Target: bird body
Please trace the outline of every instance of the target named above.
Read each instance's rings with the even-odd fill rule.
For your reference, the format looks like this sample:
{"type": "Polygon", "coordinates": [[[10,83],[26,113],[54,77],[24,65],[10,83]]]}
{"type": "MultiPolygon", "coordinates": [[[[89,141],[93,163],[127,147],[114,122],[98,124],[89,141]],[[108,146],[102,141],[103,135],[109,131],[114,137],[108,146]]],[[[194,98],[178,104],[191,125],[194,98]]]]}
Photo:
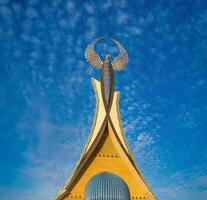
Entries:
{"type": "Polygon", "coordinates": [[[101,69],[101,78],[102,94],[103,94],[106,105],[108,106],[109,102],[110,102],[110,98],[112,97],[114,86],[114,75],[111,62],[110,61],[110,55],[105,55],[105,60],[103,61],[103,65],[101,69]]]}

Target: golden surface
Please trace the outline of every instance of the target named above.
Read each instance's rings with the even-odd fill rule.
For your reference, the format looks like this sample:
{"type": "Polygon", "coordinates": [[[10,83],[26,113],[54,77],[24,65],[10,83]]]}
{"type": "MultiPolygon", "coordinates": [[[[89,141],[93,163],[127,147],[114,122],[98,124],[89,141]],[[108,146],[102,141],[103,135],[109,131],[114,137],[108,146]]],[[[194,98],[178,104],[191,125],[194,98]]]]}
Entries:
{"type": "Polygon", "coordinates": [[[146,194],[149,193],[148,189],[128,159],[117,140],[109,124],[108,126],[108,130],[106,130],[106,138],[102,141],[102,145],[98,151],[94,152],[93,159],[88,167],[80,179],[72,190],[70,195],[64,199],[66,200],[73,199],[84,199],[84,191],[87,183],[90,179],[93,176],[104,171],[110,172],[115,174],[121,177],[125,181],[129,188],[131,199],[136,198],[142,197],[142,199],[149,199],[151,200],[155,198],[148,198],[146,194]]]}
{"type": "Polygon", "coordinates": [[[144,180],[137,166],[133,165],[134,161],[131,154],[122,129],[121,124],[119,113],[118,103],[119,97],[119,93],[115,91],[111,110],[109,114],[111,121],[111,123],[108,117],[108,121],[101,139],[99,144],[96,141],[96,137],[100,134],[100,130],[106,116],[106,113],[102,97],[101,90],[101,86],[99,81],[93,79],[93,83],[94,89],[96,93],[96,99],[97,103],[96,108],[96,114],[95,114],[93,127],[87,144],[81,157],[75,169],[70,178],[76,174],[77,178],[69,192],[66,186],[72,181],[69,178],[65,185],[57,195],[54,200],[71,200],[84,199],[84,193],[86,185],[92,176],[105,171],[113,173],[121,177],[125,181],[129,188],[130,194],[130,199],[142,199],[155,200],[156,198],[144,180]],[[97,145],[90,158],[84,166],[83,171],[77,175],[76,171],[79,169],[80,164],[84,159],[89,149],[91,149],[93,144],[97,145]]]}
{"type": "Polygon", "coordinates": [[[121,127],[122,127],[121,122],[119,118],[119,110],[118,105],[119,97],[120,93],[118,92],[114,92],[114,96],[111,109],[110,112],[110,116],[117,133],[123,145],[128,152],[129,152],[128,145],[127,147],[127,143],[124,138],[121,127]]]}
{"type": "Polygon", "coordinates": [[[86,151],[88,150],[96,137],[101,127],[103,122],[106,115],[106,113],[102,97],[101,90],[101,86],[100,82],[95,79],[92,79],[94,88],[94,90],[96,93],[97,108],[97,112],[94,120],[94,125],[91,135],[92,133],[90,140],[86,149],[86,151]]]}

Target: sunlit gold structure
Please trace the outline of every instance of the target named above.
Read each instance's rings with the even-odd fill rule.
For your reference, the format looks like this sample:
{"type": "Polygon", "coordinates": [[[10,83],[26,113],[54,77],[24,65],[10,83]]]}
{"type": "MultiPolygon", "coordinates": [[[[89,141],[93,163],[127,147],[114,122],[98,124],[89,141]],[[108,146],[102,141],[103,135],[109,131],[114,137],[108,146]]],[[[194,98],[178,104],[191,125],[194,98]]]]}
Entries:
{"type": "MultiPolygon", "coordinates": [[[[87,142],[80,158],[80,159],[71,175],[61,190],[59,191],[54,200],[84,200],[85,189],[90,179],[94,176],[102,172],[110,172],[120,177],[128,186],[130,195],[130,199],[138,199],[155,200],[156,198],[144,179],[134,159],[126,140],[122,126],[120,117],[119,104],[119,99],[120,93],[113,90],[113,81],[108,84],[112,84],[109,92],[110,94],[108,99],[105,98],[104,85],[103,72],[101,76],[101,83],[98,80],[92,79],[94,89],[96,96],[96,109],[92,129],[87,142]]],[[[99,68],[104,67],[104,62],[102,62],[99,68]]],[[[113,66],[109,61],[109,68],[113,66]]],[[[123,59],[128,62],[128,57],[123,59]]],[[[108,70],[114,69],[112,67],[108,70]]],[[[123,55],[127,57],[127,54],[123,55]]],[[[108,75],[111,76],[110,72],[108,75]]]]}

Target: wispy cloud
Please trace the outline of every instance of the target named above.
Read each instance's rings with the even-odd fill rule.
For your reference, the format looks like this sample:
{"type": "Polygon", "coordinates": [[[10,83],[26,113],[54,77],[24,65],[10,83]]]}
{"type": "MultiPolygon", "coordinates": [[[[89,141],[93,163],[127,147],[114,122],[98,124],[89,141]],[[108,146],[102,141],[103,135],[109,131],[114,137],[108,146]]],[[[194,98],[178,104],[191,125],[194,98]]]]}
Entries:
{"type": "MultiPolygon", "coordinates": [[[[120,106],[124,129],[130,145],[144,175],[160,199],[206,199],[206,166],[201,164],[206,160],[205,132],[206,128],[206,67],[206,29],[207,13],[203,1],[185,2],[178,4],[171,2],[168,6],[156,1],[149,5],[146,1],[138,1],[134,4],[124,0],[117,1],[107,0],[100,3],[93,1],[81,2],[73,0],[57,0],[47,1],[32,0],[25,2],[6,0],[0,0],[0,18],[1,22],[0,33],[1,48],[0,55],[0,108],[3,117],[0,124],[1,132],[8,142],[14,140],[18,145],[17,153],[23,166],[13,166],[20,177],[12,180],[15,185],[0,187],[3,200],[16,199],[42,200],[49,199],[56,193],[67,177],[77,161],[90,129],[95,102],[93,91],[89,80],[91,76],[99,77],[97,70],[89,67],[84,60],[84,50],[88,43],[98,36],[107,35],[120,41],[126,48],[129,55],[129,64],[123,73],[116,73],[116,86],[121,92],[120,106]],[[24,148],[19,151],[19,144],[24,148]]],[[[117,49],[107,44],[100,50],[117,55],[117,49]]],[[[10,151],[10,143],[5,143],[0,146],[10,151]]]]}
{"type": "Polygon", "coordinates": [[[192,169],[188,169],[185,171],[181,171],[174,173],[169,176],[165,177],[163,177],[162,182],[166,182],[160,187],[155,188],[158,193],[160,194],[160,198],[164,198],[162,199],[168,198],[169,200],[174,199],[188,199],[193,200],[198,198],[201,199],[205,199],[205,198],[207,194],[207,183],[206,170],[206,166],[204,166],[204,170],[200,169],[198,170],[192,169]],[[204,172],[201,174],[202,170],[204,172]]]}
{"type": "MultiPolygon", "coordinates": [[[[45,108],[41,107],[39,109],[40,115],[38,119],[31,124],[30,122],[26,121],[22,121],[18,126],[20,134],[21,140],[26,140],[28,144],[27,149],[23,154],[28,164],[19,170],[20,174],[24,177],[29,179],[31,183],[35,185],[35,187],[26,187],[23,191],[23,195],[31,193],[30,198],[32,200],[38,199],[51,198],[59,190],[61,185],[63,185],[66,179],[69,175],[75,164],[75,161],[77,161],[84,144],[82,139],[85,138],[88,130],[82,122],[70,125],[63,125],[52,123],[49,118],[50,117],[48,112],[45,108]],[[37,190],[41,190],[41,194],[38,194],[37,190]]],[[[19,199],[23,198],[22,195],[18,196],[19,199]]]]}

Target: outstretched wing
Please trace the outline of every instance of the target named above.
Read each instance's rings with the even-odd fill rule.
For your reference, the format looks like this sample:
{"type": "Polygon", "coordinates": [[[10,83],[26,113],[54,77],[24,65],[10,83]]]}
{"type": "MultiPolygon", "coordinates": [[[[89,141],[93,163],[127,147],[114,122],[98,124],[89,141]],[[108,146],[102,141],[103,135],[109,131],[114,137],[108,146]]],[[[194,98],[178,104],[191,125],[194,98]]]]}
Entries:
{"type": "Polygon", "coordinates": [[[85,51],[85,55],[84,53],[85,58],[90,65],[96,68],[100,69],[103,63],[98,55],[95,51],[94,48],[95,43],[99,40],[103,38],[102,37],[98,37],[100,38],[97,38],[90,43],[87,47],[85,51]]]}
{"type": "Polygon", "coordinates": [[[119,48],[120,52],[118,56],[113,60],[112,65],[113,69],[119,71],[123,70],[128,63],[128,55],[126,51],[121,44],[117,41],[111,38],[110,38],[111,40],[115,42],[115,43],[119,48]]]}

